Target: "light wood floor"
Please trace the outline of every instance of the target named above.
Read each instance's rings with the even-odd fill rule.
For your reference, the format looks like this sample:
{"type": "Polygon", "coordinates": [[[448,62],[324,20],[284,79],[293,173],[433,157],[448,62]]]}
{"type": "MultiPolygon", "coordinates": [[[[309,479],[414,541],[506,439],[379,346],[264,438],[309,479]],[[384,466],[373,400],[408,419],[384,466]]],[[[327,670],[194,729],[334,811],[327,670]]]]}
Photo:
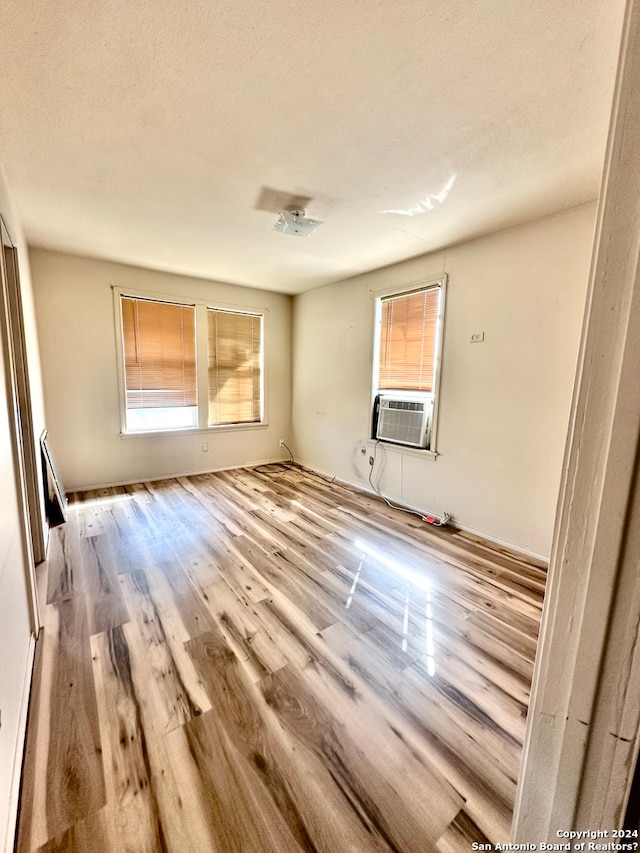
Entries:
{"type": "Polygon", "coordinates": [[[472,841],[508,842],[545,577],[543,568],[452,529],[437,530],[370,497],[295,469],[267,474],[240,470],[73,495],[69,521],[51,532],[45,629],[38,643],[23,782],[18,851],[207,853],[211,851],[354,853],[373,851],[468,853],[472,841]]]}

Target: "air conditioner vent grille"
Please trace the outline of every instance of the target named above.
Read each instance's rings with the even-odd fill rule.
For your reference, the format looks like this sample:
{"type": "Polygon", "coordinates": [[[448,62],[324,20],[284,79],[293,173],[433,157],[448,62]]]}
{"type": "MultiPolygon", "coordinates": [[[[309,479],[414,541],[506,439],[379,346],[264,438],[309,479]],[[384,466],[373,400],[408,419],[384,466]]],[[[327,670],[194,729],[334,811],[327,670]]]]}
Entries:
{"type": "Polygon", "coordinates": [[[424,412],[424,402],[419,402],[400,400],[388,400],[388,408],[391,409],[424,412]]]}
{"type": "Polygon", "coordinates": [[[404,445],[422,448],[428,447],[432,401],[428,399],[418,401],[381,396],[379,402],[379,408],[376,438],[404,445]]]}

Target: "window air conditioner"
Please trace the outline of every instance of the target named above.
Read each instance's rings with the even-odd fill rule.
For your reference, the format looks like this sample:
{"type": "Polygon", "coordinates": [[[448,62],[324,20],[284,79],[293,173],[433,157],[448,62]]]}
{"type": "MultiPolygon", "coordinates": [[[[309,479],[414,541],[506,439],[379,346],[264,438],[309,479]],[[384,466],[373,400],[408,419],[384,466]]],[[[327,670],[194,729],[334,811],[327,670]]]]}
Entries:
{"type": "Polygon", "coordinates": [[[396,396],[380,395],[376,434],[377,439],[420,448],[428,447],[430,439],[431,418],[433,402],[431,398],[412,398],[396,396]]]}

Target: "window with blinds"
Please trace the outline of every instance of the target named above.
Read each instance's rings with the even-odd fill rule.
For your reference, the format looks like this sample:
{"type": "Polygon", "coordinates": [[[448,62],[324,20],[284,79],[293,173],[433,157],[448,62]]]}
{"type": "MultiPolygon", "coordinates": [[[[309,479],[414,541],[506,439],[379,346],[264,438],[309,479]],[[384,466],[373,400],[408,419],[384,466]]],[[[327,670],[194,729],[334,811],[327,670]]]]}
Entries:
{"type": "Polygon", "coordinates": [[[437,396],[446,274],[441,280],[377,298],[377,331],[374,370],[372,425],[372,437],[392,444],[427,450],[435,455],[438,406],[437,396]]]}
{"type": "Polygon", "coordinates": [[[434,392],[440,310],[441,286],[432,286],[424,289],[383,298],[381,302],[381,315],[379,336],[378,389],[418,392],[434,392]]]}
{"type": "Polygon", "coordinates": [[[208,331],[208,360],[209,426],[260,422],[262,418],[262,319],[260,315],[213,309],[207,309],[208,331]]]}
{"type": "Polygon", "coordinates": [[[198,418],[197,403],[195,309],[193,305],[185,305],[153,300],[121,296],[126,408],[126,430],[133,431],[197,427],[198,418]]]}

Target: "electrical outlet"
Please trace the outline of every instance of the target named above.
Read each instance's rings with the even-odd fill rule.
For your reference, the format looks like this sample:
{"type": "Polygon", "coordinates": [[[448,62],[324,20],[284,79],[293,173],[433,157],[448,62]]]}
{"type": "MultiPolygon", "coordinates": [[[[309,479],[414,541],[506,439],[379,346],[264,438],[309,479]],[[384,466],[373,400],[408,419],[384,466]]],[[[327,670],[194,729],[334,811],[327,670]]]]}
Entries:
{"type": "Polygon", "coordinates": [[[366,454],[366,446],[364,445],[362,445],[360,449],[361,454],[364,455],[366,454]]]}
{"type": "Polygon", "coordinates": [[[476,343],[485,341],[484,340],[484,332],[478,332],[472,334],[470,340],[471,343],[476,343]]]}
{"type": "Polygon", "coordinates": [[[209,446],[208,448],[208,443],[202,443],[201,446],[201,451],[204,452],[208,452],[209,446]]]}
{"type": "Polygon", "coordinates": [[[283,438],[280,438],[279,441],[279,445],[280,447],[284,447],[285,446],[285,442],[283,438]]]}
{"type": "Polygon", "coordinates": [[[374,458],[373,456],[369,456],[369,465],[372,466],[373,466],[374,462],[374,458]]]}

